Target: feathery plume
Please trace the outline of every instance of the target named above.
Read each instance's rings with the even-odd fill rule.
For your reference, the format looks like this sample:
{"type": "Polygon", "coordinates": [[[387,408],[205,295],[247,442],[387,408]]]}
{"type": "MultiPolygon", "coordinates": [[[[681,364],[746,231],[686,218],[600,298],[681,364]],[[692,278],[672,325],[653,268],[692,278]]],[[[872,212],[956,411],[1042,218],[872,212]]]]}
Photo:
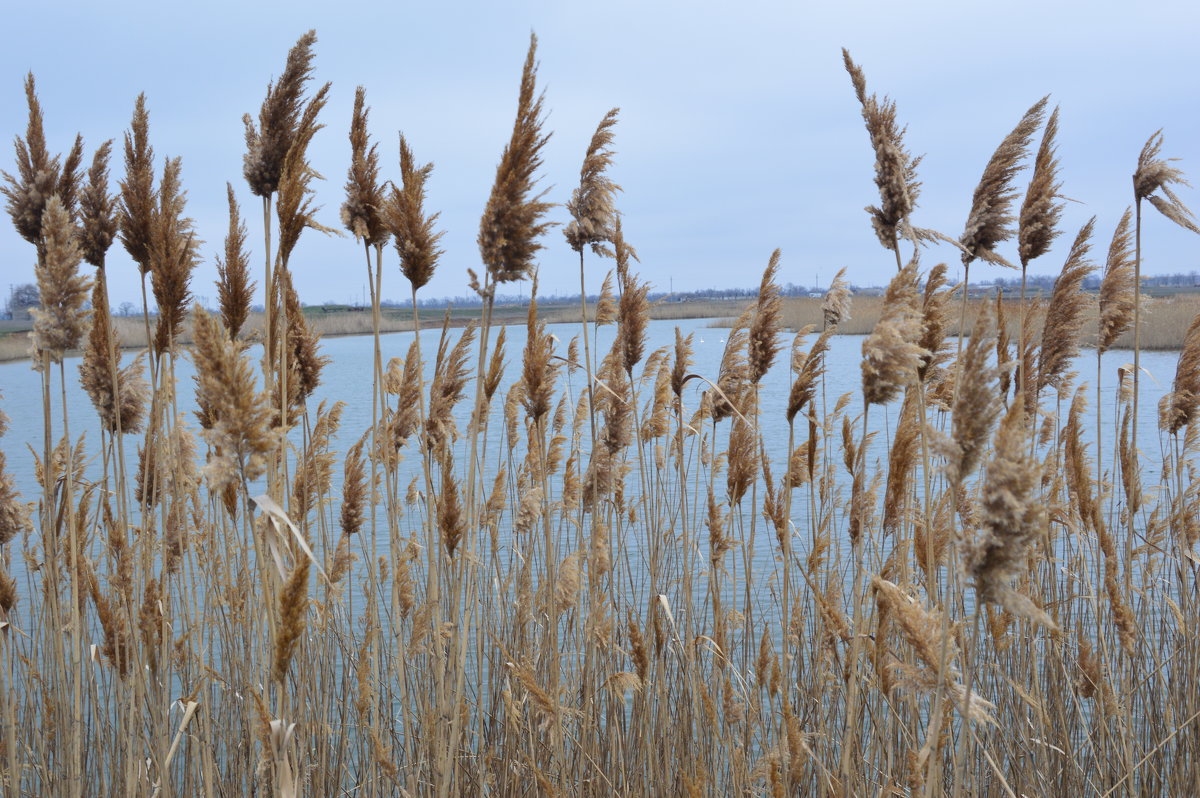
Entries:
{"type": "Polygon", "coordinates": [[[272,678],[281,684],[285,681],[289,666],[304,630],[306,613],[308,606],[308,580],[311,560],[305,556],[300,556],[279,596],[279,627],[275,643],[272,670],[272,678]]]}
{"type": "Polygon", "coordinates": [[[34,346],[36,351],[48,353],[52,361],[59,362],[67,351],[77,348],[84,334],[91,312],[83,308],[93,281],[79,274],[80,254],[74,226],[67,211],[58,196],[52,196],[46,204],[44,217],[41,223],[43,255],[36,269],[41,308],[32,309],[34,346]]]}
{"type": "Polygon", "coordinates": [[[1170,165],[1179,159],[1164,159],[1159,157],[1163,141],[1163,135],[1160,129],[1145,144],[1139,156],[1137,168],[1133,176],[1134,194],[1136,202],[1146,199],[1168,219],[1193,232],[1200,233],[1193,213],[1170,188],[1174,184],[1189,186],[1181,169],[1170,165]]]}
{"type": "Polygon", "coordinates": [[[290,145],[283,158],[277,185],[278,197],[276,209],[279,231],[279,260],[285,267],[304,229],[311,229],[326,234],[337,234],[337,231],[320,223],[315,217],[319,208],[312,205],[312,198],[316,191],[310,186],[313,180],[324,179],[311,166],[307,159],[307,149],[313,137],[323,126],[316,121],[327,100],[330,86],[326,83],[307,103],[289,138],[290,145]]]}
{"type": "Polygon", "coordinates": [[[1043,255],[1060,232],[1056,228],[1065,204],[1058,200],[1062,186],[1058,176],[1059,164],[1056,153],[1055,139],[1058,129],[1058,108],[1056,107],[1048,118],[1041,143],[1034,162],[1033,174],[1018,217],[1018,255],[1023,269],[1032,260],[1043,255]]]}
{"type": "Polygon", "coordinates": [[[1037,494],[1040,481],[1040,468],[1029,452],[1024,404],[1015,401],[1001,423],[994,440],[992,458],[987,467],[983,487],[983,518],[981,527],[974,536],[963,541],[963,559],[965,571],[974,581],[980,602],[998,603],[1012,613],[1038,622],[1054,630],[1057,625],[1027,597],[1017,592],[1010,583],[1025,565],[1027,547],[1044,525],[1045,509],[1037,494]]]}
{"type": "Polygon", "coordinates": [[[1200,314],[1198,314],[1188,328],[1177,364],[1177,369],[1170,394],[1165,397],[1167,404],[1166,412],[1161,424],[1162,428],[1173,434],[1191,423],[1195,418],[1200,405],[1200,314]]]}
{"type": "Polygon", "coordinates": [[[426,181],[433,168],[431,163],[418,167],[405,137],[400,135],[400,154],[401,186],[393,186],[391,198],[386,207],[386,221],[400,259],[401,271],[410,282],[414,290],[418,290],[428,283],[433,275],[442,252],[438,245],[445,232],[435,232],[434,226],[440,214],[426,215],[423,207],[426,197],[426,181]]]}
{"type": "Polygon", "coordinates": [[[845,278],[846,267],[844,267],[837,272],[824,297],[822,304],[823,319],[826,327],[835,327],[843,321],[850,319],[851,294],[849,284],[845,278]]]}
{"type": "Polygon", "coordinates": [[[962,260],[965,267],[977,258],[999,265],[1012,266],[994,251],[997,244],[1010,238],[1014,232],[1010,226],[1014,219],[1009,211],[1018,193],[1012,189],[1012,181],[1023,167],[1019,164],[1025,155],[1032,136],[1040,125],[1048,97],[1044,97],[1032,106],[1024,115],[1018,124],[1005,138],[992,155],[975,190],[971,209],[959,243],[963,251],[962,260]]]}
{"type": "Polygon", "coordinates": [[[921,333],[921,315],[917,307],[917,265],[913,260],[892,278],[884,296],[881,317],[862,346],[863,359],[861,364],[864,399],[867,404],[885,404],[896,398],[906,385],[916,378],[920,365],[928,353],[918,343],[921,333]]]}
{"type": "Polygon", "coordinates": [[[303,94],[305,86],[312,76],[313,47],[317,39],[315,31],[310,30],[301,37],[289,52],[284,70],[277,83],[268,84],[266,96],[260,109],[257,128],[249,113],[243,116],[247,149],[244,159],[243,172],[254,196],[268,197],[278,189],[284,168],[284,161],[293,144],[300,118],[305,109],[303,94]]]}
{"type": "Polygon", "coordinates": [[[208,410],[212,423],[202,434],[218,453],[205,468],[212,489],[220,491],[226,484],[239,480],[239,470],[246,480],[256,479],[265,471],[268,456],[279,443],[280,431],[270,424],[276,413],[267,394],[258,392],[253,370],[237,344],[229,339],[218,320],[197,306],[193,311],[193,356],[196,367],[197,403],[208,410]]]}
{"type": "Polygon", "coordinates": [[[153,166],[154,153],[149,141],[149,118],[145,103],[145,94],[140,94],[136,101],[130,128],[124,136],[125,179],[120,182],[120,196],[118,206],[118,227],[122,244],[143,275],[152,269],[151,249],[158,203],[153,166]]]}
{"type": "Polygon", "coordinates": [[[84,352],[83,360],[79,367],[81,383],[91,400],[105,429],[113,434],[137,432],[141,429],[149,387],[143,377],[143,359],[140,353],[127,367],[118,370],[112,357],[121,350],[104,293],[104,281],[98,277],[93,288],[93,309],[92,322],[84,352]]]}
{"type": "Polygon", "coordinates": [[[95,152],[92,164],[88,172],[88,182],[80,196],[80,210],[81,226],[79,232],[81,255],[84,261],[100,269],[104,268],[106,254],[114,239],[117,229],[117,220],[115,199],[108,191],[108,167],[113,142],[107,141],[95,152]]]}
{"type": "Polygon", "coordinates": [[[1003,395],[997,388],[1000,368],[990,362],[991,339],[989,335],[990,319],[987,310],[979,314],[963,355],[958,388],[952,412],[952,437],[948,442],[948,457],[947,472],[952,482],[959,485],[974,472],[986,448],[987,440],[1002,408],[1001,400],[1003,395]]]}
{"type": "Polygon", "coordinates": [[[1081,291],[1083,280],[1096,268],[1087,258],[1095,220],[1094,216],[1080,230],[1072,246],[1059,277],[1056,281],[1048,309],[1039,352],[1037,388],[1038,392],[1048,386],[1059,386],[1072,359],[1079,353],[1079,333],[1083,324],[1083,312],[1089,302],[1089,297],[1081,291]]]}
{"type": "Polygon", "coordinates": [[[533,257],[543,247],[536,240],[551,224],[540,219],[553,206],[542,199],[544,195],[530,196],[536,182],[535,174],[542,164],[541,151],[550,136],[542,133],[543,115],[543,95],[536,94],[536,36],[531,34],[530,45],[523,69],[516,116],[511,137],[502,154],[491,193],[481,219],[478,241],[482,260],[495,283],[515,281],[527,277],[533,265],[533,257]]]}
{"type": "Polygon", "coordinates": [[[178,339],[191,295],[189,285],[192,271],[198,263],[197,251],[200,242],[196,240],[193,231],[193,220],[185,216],[186,192],[182,189],[180,180],[181,162],[180,158],[168,158],[165,162],[157,196],[159,204],[154,217],[150,250],[152,289],[158,309],[158,318],[155,334],[155,351],[161,353],[170,350],[178,339]]]}
{"type": "Polygon", "coordinates": [[[1135,283],[1134,258],[1132,248],[1131,232],[1132,213],[1130,208],[1126,208],[1114,232],[1109,249],[1099,295],[1099,333],[1098,348],[1101,354],[1106,351],[1132,326],[1137,287],[1135,283]]]}
{"type": "Polygon", "coordinates": [[[64,163],[59,155],[50,156],[46,145],[42,110],[36,92],[35,80],[32,73],[27,73],[24,86],[28,108],[28,121],[24,139],[17,137],[14,142],[17,165],[17,175],[0,172],[7,185],[0,187],[0,192],[6,199],[6,208],[18,233],[27,241],[37,246],[40,259],[43,245],[45,212],[51,199],[57,197],[71,221],[75,217],[80,164],[82,160],[82,138],[78,136],[64,163]]]}
{"type": "Polygon", "coordinates": [[[779,271],[781,252],[777,248],[772,254],[762,277],[753,320],[749,328],[748,357],[751,382],[757,384],[768,371],[782,346],[778,339],[778,333],[780,325],[780,311],[782,302],[776,280],[779,271]]]}
{"type": "Polygon", "coordinates": [[[347,197],[341,208],[341,221],[354,237],[369,246],[382,245],[389,234],[385,226],[383,216],[385,197],[383,187],[379,180],[379,169],[377,145],[370,144],[367,126],[369,111],[365,106],[365,89],[360,85],[356,90],[354,107],[349,135],[351,146],[351,163],[345,188],[347,197]]]}
{"type": "Polygon", "coordinates": [[[581,170],[580,185],[574,191],[566,206],[573,219],[563,230],[568,243],[574,251],[581,252],[584,246],[590,244],[596,254],[607,254],[602,245],[611,238],[615,209],[615,193],[622,189],[604,174],[612,163],[614,155],[611,146],[619,109],[613,108],[606,114],[597,127],[589,144],[581,170]]]}
{"type": "Polygon", "coordinates": [[[255,285],[251,280],[246,246],[247,230],[240,218],[238,204],[231,184],[227,182],[227,195],[229,210],[229,227],[225,240],[225,258],[217,257],[219,279],[216,284],[222,320],[231,340],[236,340],[249,314],[255,285]]]}
{"type": "Polygon", "coordinates": [[[366,475],[363,452],[368,436],[364,434],[348,451],[345,460],[343,486],[343,498],[340,516],[341,528],[344,536],[352,535],[360,531],[363,520],[363,504],[366,493],[366,475]]]}
{"type": "Polygon", "coordinates": [[[865,76],[860,67],[854,63],[848,51],[844,47],[842,51],[845,67],[851,78],[858,99],[862,106],[862,114],[875,154],[875,182],[879,190],[881,202],[879,207],[870,206],[865,209],[870,216],[873,228],[881,245],[886,249],[895,250],[898,236],[912,237],[907,220],[916,204],[921,184],[916,180],[916,170],[921,158],[915,158],[904,148],[903,137],[906,130],[897,123],[895,102],[886,96],[880,99],[874,94],[867,96],[865,76]]]}

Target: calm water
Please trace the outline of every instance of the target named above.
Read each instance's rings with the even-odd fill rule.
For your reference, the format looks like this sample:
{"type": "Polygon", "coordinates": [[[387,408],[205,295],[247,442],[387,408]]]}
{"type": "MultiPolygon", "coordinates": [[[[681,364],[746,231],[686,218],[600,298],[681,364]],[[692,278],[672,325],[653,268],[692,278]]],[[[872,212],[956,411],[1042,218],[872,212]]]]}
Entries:
{"type": "MultiPolygon", "coordinates": [[[[314,411],[319,401],[347,402],[334,448],[343,452],[371,423],[372,338],[346,337],[324,340],[321,351],[331,359],[309,407],[314,411]]],[[[35,501],[41,497],[33,476],[33,451],[41,452],[43,419],[40,378],[25,362],[0,364],[0,406],[12,419],[10,431],[0,442],[8,459],[8,469],[25,499],[35,501]]],[[[1154,484],[1158,470],[1157,403],[1174,378],[1177,353],[1144,353],[1139,439],[1142,443],[1145,484],[1154,484]]],[[[647,355],[657,347],[673,347],[675,327],[693,335],[693,371],[715,382],[728,330],[708,327],[709,320],[653,321],[648,326],[647,355]]],[[[777,479],[786,464],[787,428],[784,414],[790,382],[786,347],[762,383],[761,402],[765,444],[777,479]]],[[[826,397],[830,407],[843,392],[853,396],[846,412],[852,416],[859,412],[861,335],[833,337],[827,359],[826,397]]],[[[87,434],[89,456],[94,457],[100,438],[94,411],[77,381],[79,358],[71,358],[65,363],[69,386],[67,394],[72,435],[87,434]]],[[[493,403],[490,452],[502,451],[502,420],[499,409],[508,386],[519,374],[526,329],[523,325],[507,327],[506,377],[493,403]]],[[[1111,464],[1113,407],[1118,368],[1133,359],[1130,351],[1107,352],[1102,361],[1104,388],[1101,400],[1105,421],[1105,462],[1111,464]]],[[[179,408],[195,432],[192,364],[182,357],[177,367],[179,408]]],[[[881,431],[875,449],[881,455],[899,407],[898,401],[884,409],[872,408],[872,427],[881,431]]],[[[412,332],[382,335],[383,358],[403,357],[413,339],[412,332]]],[[[568,343],[579,331],[578,324],[549,325],[548,330],[557,337],[556,352],[565,355],[568,343]]],[[[761,534],[752,558],[768,569],[773,568],[772,535],[761,534]]],[[[558,389],[570,392],[572,402],[585,387],[583,371],[570,375],[561,372],[558,389]]],[[[1095,351],[1084,351],[1076,365],[1081,380],[1095,381],[1095,351]]],[[[685,393],[688,416],[699,403],[704,381],[692,380],[685,393]]],[[[591,346],[593,353],[604,353],[612,343],[613,327],[605,327],[591,346]]],[[[61,411],[56,369],[53,395],[54,436],[61,435],[61,411]]],[[[422,351],[430,361],[437,348],[437,331],[422,332],[422,351]]],[[[410,472],[398,481],[402,487],[419,471],[419,459],[412,457],[400,467],[410,472]]],[[[1095,433],[1095,387],[1089,395],[1088,443],[1095,433]]],[[[131,466],[135,466],[138,435],[125,442],[131,466]]],[[[21,557],[13,557],[12,567],[19,584],[25,582],[21,557]]],[[[718,429],[717,449],[723,450],[729,424],[724,422],[718,429]]],[[[465,431],[470,399],[460,404],[460,429],[465,431]]],[[[653,377],[639,392],[639,407],[652,393],[653,377]]],[[[792,520],[801,530],[807,526],[807,518],[796,515],[792,520]]],[[[341,473],[340,457],[335,473],[335,497],[341,473]]],[[[93,459],[88,470],[93,478],[100,471],[93,459]]],[[[249,353],[256,364],[260,354],[257,349],[249,353]]],[[[494,453],[490,467],[497,467],[494,453]]],[[[629,541],[638,549],[641,541],[629,541]]],[[[453,341],[460,331],[451,331],[453,341]]]]}

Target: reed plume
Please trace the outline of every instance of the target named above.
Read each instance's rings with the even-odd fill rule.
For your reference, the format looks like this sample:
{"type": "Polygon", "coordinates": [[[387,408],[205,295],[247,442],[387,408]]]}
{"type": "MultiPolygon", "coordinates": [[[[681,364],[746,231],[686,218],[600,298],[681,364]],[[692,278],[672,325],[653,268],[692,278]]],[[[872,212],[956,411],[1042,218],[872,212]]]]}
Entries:
{"type": "Polygon", "coordinates": [[[229,209],[229,224],[225,242],[224,258],[217,257],[216,262],[219,278],[216,284],[222,321],[231,340],[236,340],[249,315],[251,303],[256,285],[250,278],[249,257],[246,248],[247,230],[240,218],[239,207],[231,184],[227,183],[227,197],[229,209]]]}
{"type": "Polygon", "coordinates": [[[962,544],[964,571],[974,582],[979,600],[998,604],[1014,614],[1056,629],[1057,625],[1027,597],[1017,592],[1011,582],[1025,568],[1027,548],[1045,524],[1045,509],[1037,493],[1040,481],[1040,469],[1029,451],[1024,405],[1015,401],[1001,423],[994,440],[992,457],[987,467],[983,487],[983,524],[972,538],[965,539],[962,544]]]}
{"type": "Polygon", "coordinates": [[[1083,280],[1096,268],[1087,258],[1095,220],[1094,216],[1079,231],[1053,290],[1042,335],[1038,361],[1037,392],[1049,386],[1060,387],[1068,367],[1079,351],[1079,333],[1084,322],[1083,311],[1089,304],[1089,297],[1081,291],[1083,280]]]}
{"type": "Polygon", "coordinates": [[[1002,266],[1012,266],[994,250],[996,245],[1010,238],[1013,233],[1011,225],[1014,220],[1010,210],[1017,193],[1011,186],[1017,173],[1023,168],[1020,163],[1025,157],[1031,138],[1041,123],[1048,97],[1044,97],[1032,106],[1024,115],[1018,124],[1005,138],[992,155],[975,190],[970,211],[959,244],[963,250],[962,261],[967,268],[976,258],[1002,266]]]}
{"type": "Polygon", "coordinates": [[[0,450],[0,545],[6,544],[20,533],[30,529],[30,506],[20,500],[20,495],[16,488],[12,477],[6,470],[6,455],[0,450]]]}
{"type": "Polygon", "coordinates": [[[364,520],[363,503],[366,496],[366,473],[363,452],[367,439],[365,434],[348,450],[345,458],[342,503],[340,513],[340,524],[343,535],[348,536],[358,533],[364,520]]]}
{"type": "Polygon", "coordinates": [[[28,108],[28,117],[25,138],[17,137],[14,142],[17,165],[17,175],[0,172],[6,184],[0,191],[6,199],[6,208],[18,233],[27,241],[37,247],[41,258],[44,236],[45,213],[51,199],[57,197],[72,222],[75,217],[83,149],[82,137],[77,137],[64,162],[60,155],[51,155],[47,149],[42,109],[38,98],[33,73],[27,73],[24,86],[28,108]]]}
{"type": "Polygon", "coordinates": [[[324,179],[312,167],[307,158],[307,149],[313,137],[323,126],[317,122],[317,118],[327,101],[329,84],[325,84],[306,104],[289,137],[290,145],[284,156],[277,184],[278,196],[276,207],[279,236],[278,255],[280,264],[285,267],[303,231],[308,228],[326,234],[336,234],[335,230],[324,225],[316,219],[317,208],[311,203],[315,190],[310,186],[313,180],[324,179]]]}
{"type": "Polygon", "coordinates": [[[124,136],[125,179],[120,182],[120,196],[118,206],[118,225],[120,238],[124,247],[143,275],[147,274],[152,268],[151,252],[158,201],[154,173],[154,153],[149,141],[149,117],[143,93],[136,100],[130,128],[124,136]]]}
{"type": "Polygon", "coordinates": [[[1099,325],[1098,348],[1101,353],[1106,351],[1132,326],[1137,287],[1135,283],[1134,261],[1131,243],[1132,209],[1126,208],[1114,232],[1109,248],[1099,294],[1099,325]]]}
{"type": "Polygon", "coordinates": [[[1197,315],[1188,328],[1179,358],[1171,392],[1166,397],[1167,411],[1159,426],[1174,435],[1182,428],[1191,424],[1200,408],[1200,315],[1197,315]]]}
{"type": "Polygon", "coordinates": [[[1065,204],[1059,200],[1061,185],[1055,140],[1058,130],[1058,108],[1056,107],[1048,118],[1034,163],[1033,172],[1018,218],[1018,254],[1023,272],[1031,261],[1045,253],[1060,232],[1057,227],[1065,204]]]}
{"type": "Polygon", "coordinates": [[[180,158],[167,158],[157,193],[158,207],[154,216],[150,245],[151,285],[158,308],[158,319],[155,334],[155,352],[160,353],[171,350],[178,339],[191,294],[189,285],[192,271],[197,264],[199,242],[195,238],[192,219],[185,216],[186,193],[182,188],[180,179],[181,163],[180,158]]]}
{"type": "Polygon", "coordinates": [[[379,167],[377,145],[370,144],[367,126],[369,111],[365,106],[365,89],[360,85],[356,90],[354,107],[349,135],[351,146],[351,163],[345,188],[347,198],[341,208],[341,219],[344,226],[358,240],[369,246],[381,245],[385,243],[389,234],[384,219],[385,194],[383,185],[379,182],[379,167]]]}
{"type": "Polygon", "coordinates": [[[846,268],[844,267],[838,271],[826,292],[822,304],[823,321],[826,327],[835,327],[843,321],[850,319],[851,293],[849,284],[845,279],[846,268]]]}
{"type": "Polygon", "coordinates": [[[753,318],[749,329],[748,352],[749,376],[751,383],[758,384],[769,370],[782,346],[778,338],[780,323],[780,308],[782,303],[778,284],[776,280],[780,265],[781,250],[777,249],[772,253],[767,267],[762,276],[753,318]]]}
{"type": "Polygon", "coordinates": [[[862,106],[862,114],[875,155],[875,182],[880,194],[880,207],[868,206],[865,210],[870,215],[873,229],[881,245],[888,250],[896,250],[899,237],[914,238],[913,231],[908,228],[908,218],[915,207],[921,185],[916,178],[916,169],[922,158],[912,156],[904,146],[903,137],[906,129],[899,126],[896,117],[896,103],[889,98],[866,94],[865,76],[860,67],[854,63],[848,51],[842,48],[844,65],[851,78],[858,99],[862,106]]]}
{"type": "Polygon", "coordinates": [[[1163,215],[1180,226],[1200,234],[1193,213],[1172,190],[1172,185],[1190,185],[1184,177],[1182,170],[1171,165],[1176,159],[1166,159],[1159,157],[1163,141],[1163,135],[1161,129],[1149,138],[1139,156],[1138,163],[1133,179],[1135,201],[1147,200],[1163,215]]]}
{"type": "Polygon", "coordinates": [[[274,646],[274,654],[272,660],[272,678],[281,684],[286,680],[289,667],[304,630],[308,604],[308,580],[310,569],[310,559],[301,555],[293,568],[279,596],[279,627],[274,646]]]}
{"type": "Polygon", "coordinates": [[[1001,410],[1003,393],[997,389],[1002,366],[992,363],[989,353],[991,346],[989,314],[985,310],[977,318],[968,343],[962,356],[962,364],[959,370],[959,382],[952,413],[952,437],[945,441],[947,456],[947,472],[952,483],[959,485],[973,473],[986,449],[988,437],[1001,410]]]}
{"type": "MultiPolygon", "coordinates": [[[[115,199],[108,191],[108,166],[113,144],[107,140],[94,154],[92,164],[88,172],[88,182],[79,196],[80,214],[79,245],[83,260],[99,269],[104,268],[106,254],[114,239],[117,229],[117,215],[115,199]]],[[[107,305],[107,295],[103,299],[107,305]]]]}
{"type": "Polygon", "coordinates": [[[890,282],[884,297],[881,317],[862,346],[863,359],[861,364],[864,399],[867,404],[885,404],[896,398],[904,388],[915,379],[922,362],[928,354],[918,343],[922,332],[921,315],[918,307],[917,268],[915,261],[905,266],[890,282]]]}
{"type": "Polygon", "coordinates": [[[66,351],[77,348],[85,332],[91,313],[84,308],[92,283],[90,279],[79,274],[80,254],[74,226],[66,209],[58,196],[52,196],[46,204],[41,229],[43,237],[41,247],[43,253],[36,270],[41,307],[32,309],[34,349],[47,355],[54,362],[61,361],[66,351]]]}
{"type": "Polygon", "coordinates": [[[438,245],[445,231],[434,232],[440,213],[426,214],[424,208],[426,196],[426,182],[433,169],[432,162],[418,167],[405,137],[400,135],[400,158],[401,186],[393,186],[391,196],[385,207],[385,220],[400,259],[400,270],[410,282],[414,292],[427,284],[432,277],[443,250],[438,245]]]}
{"type": "Polygon", "coordinates": [[[922,359],[918,372],[918,378],[924,382],[932,372],[936,372],[949,355],[944,349],[949,322],[949,305],[954,289],[946,289],[947,264],[939,263],[929,273],[926,278],[921,308],[922,332],[918,343],[927,353],[922,359]]]}
{"type": "Polygon", "coordinates": [[[284,70],[278,81],[268,85],[266,96],[260,108],[257,127],[249,113],[243,116],[247,151],[244,157],[243,173],[254,195],[267,198],[278,189],[284,168],[284,161],[294,142],[301,116],[305,111],[304,88],[312,76],[313,46],[317,40],[314,29],[301,36],[289,52],[284,70]]]}
{"type": "Polygon", "coordinates": [[[81,384],[91,400],[105,429],[113,434],[137,432],[142,426],[148,394],[148,386],[144,378],[143,358],[140,354],[123,369],[119,369],[119,340],[112,321],[102,279],[97,279],[93,289],[92,320],[82,362],[79,367],[81,384]]]}
{"type": "Polygon", "coordinates": [[[197,306],[193,311],[193,353],[197,374],[196,401],[210,413],[211,426],[202,433],[216,452],[205,469],[211,488],[217,491],[242,476],[247,480],[257,479],[265,471],[268,456],[276,450],[281,432],[270,423],[275,415],[267,394],[258,392],[253,372],[239,345],[229,339],[219,321],[197,306]]]}
{"type": "Polygon", "coordinates": [[[482,216],[477,240],[483,262],[495,284],[527,278],[533,265],[533,258],[543,246],[536,240],[551,226],[540,219],[553,205],[542,200],[544,193],[531,197],[536,181],[535,174],[542,164],[541,151],[549,139],[549,134],[543,134],[543,95],[536,93],[536,35],[531,34],[530,45],[523,69],[516,116],[510,141],[503,151],[489,199],[482,216]]]}
{"type": "Polygon", "coordinates": [[[564,228],[564,234],[568,243],[574,251],[581,252],[584,246],[590,245],[597,255],[609,254],[602,245],[611,239],[615,213],[615,194],[622,189],[608,177],[606,172],[615,157],[611,147],[619,109],[614,108],[608,111],[595,130],[586,153],[580,176],[580,184],[573,192],[566,206],[573,219],[564,228]]]}

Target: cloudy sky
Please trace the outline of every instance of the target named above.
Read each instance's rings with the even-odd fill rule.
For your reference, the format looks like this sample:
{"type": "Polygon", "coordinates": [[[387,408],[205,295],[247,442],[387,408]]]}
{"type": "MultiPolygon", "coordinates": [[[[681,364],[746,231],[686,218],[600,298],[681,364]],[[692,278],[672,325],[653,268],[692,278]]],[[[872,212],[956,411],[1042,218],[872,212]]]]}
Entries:
{"type": "MultiPolygon", "coordinates": [[[[1193,3],[1047,2],[739,2],[515,2],[373,3],[254,2],[158,3],[118,1],[103,3],[10,4],[0,62],[0,133],[10,138],[25,131],[24,74],[35,73],[52,150],[66,151],[78,130],[91,150],[108,138],[120,143],[138,92],[147,94],[155,153],[181,157],[189,210],[205,243],[192,286],[197,297],[215,301],[213,257],[225,232],[225,182],[231,180],[248,215],[253,264],[261,264],[261,207],[242,180],[243,112],[258,112],[268,81],[282,70],[287,50],[306,29],[317,29],[316,77],[334,85],[310,158],[327,180],[317,189],[322,221],[336,227],[349,155],[347,135],[356,85],[365,85],[386,178],[398,177],[397,132],[404,131],[418,159],[436,164],[429,185],[429,207],[440,210],[446,252],[426,296],[465,294],[466,268],[478,266],[477,226],[514,114],[519,74],[531,30],[539,36],[540,77],[552,132],[541,184],[555,203],[568,199],[593,128],[610,107],[621,107],[613,178],[622,185],[626,236],[640,251],[642,275],[661,289],[751,286],[775,247],[783,248],[783,282],[825,285],[842,265],[859,285],[884,283],[895,265],[872,235],[863,207],[876,201],[872,153],[839,51],[845,45],[866,72],[869,89],[895,98],[911,151],[924,154],[922,198],[913,222],[956,236],[961,232],[974,186],[992,150],[1031,104],[1047,93],[1061,108],[1060,154],[1068,206],[1059,245],[1032,268],[1036,274],[1056,274],[1075,229],[1097,215],[1098,257],[1131,195],[1130,175],[1145,139],[1164,127],[1165,152],[1200,181],[1200,7],[1193,3]]],[[[292,258],[299,294],[308,303],[357,301],[365,284],[361,249],[349,238],[329,238],[307,231],[292,258]]],[[[1146,272],[1200,269],[1200,239],[1155,216],[1146,225],[1146,272]]],[[[546,237],[540,268],[542,293],[578,291],[577,262],[557,229],[546,237]]],[[[33,251],[4,219],[0,227],[1,287],[33,280],[33,251]]],[[[136,270],[118,243],[109,254],[109,280],[114,303],[139,298],[136,270]]],[[[384,296],[402,299],[408,290],[389,247],[384,296]]],[[[948,261],[959,271],[953,251],[933,249],[924,262],[948,261]]],[[[12,149],[4,146],[0,168],[14,172],[12,149]]],[[[993,266],[974,268],[973,280],[1000,274],[993,266]]],[[[1197,208],[1200,192],[1183,189],[1183,199],[1197,208]]],[[[595,267],[588,288],[597,289],[604,266],[595,267]]]]}

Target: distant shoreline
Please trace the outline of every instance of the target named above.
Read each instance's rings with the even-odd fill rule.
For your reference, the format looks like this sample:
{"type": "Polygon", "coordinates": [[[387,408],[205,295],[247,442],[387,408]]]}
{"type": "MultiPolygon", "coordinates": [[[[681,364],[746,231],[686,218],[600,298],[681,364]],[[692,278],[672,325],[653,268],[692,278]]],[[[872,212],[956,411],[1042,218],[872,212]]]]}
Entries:
{"type": "MultiPolygon", "coordinates": [[[[1180,349],[1187,329],[1200,310],[1200,292],[1148,298],[1142,312],[1142,348],[1147,351],[1180,349]]],[[[651,307],[651,319],[713,319],[712,327],[729,326],[753,298],[655,302],[651,307]]],[[[371,309],[325,311],[320,305],[305,308],[306,320],[324,338],[373,334],[371,309]]],[[[789,297],[783,299],[782,322],[794,332],[808,326],[819,331],[822,323],[821,298],[789,297]]],[[[839,334],[868,334],[878,320],[883,298],[863,295],[854,297],[850,318],[839,327],[839,334]]],[[[444,309],[419,309],[422,329],[440,328],[448,313],[450,327],[459,328],[480,317],[478,306],[444,309]]],[[[28,326],[0,332],[0,363],[28,360],[28,326]]],[[[123,351],[145,348],[144,322],[140,316],[114,318],[123,351]]],[[[539,301],[539,318],[548,323],[579,322],[579,304],[539,301]]],[[[384,308],[381,312],[380,333],[412,331],[412,308],[384,308]]],[[[525,323],[528,306],[504,304],[493,309],[493,323],[507,325],[525,323]]],[[[1006,299],[1004,304],[1010,335],[1015,342],[1019,331],[1019,311],[1017,299],[1006,299]]],[[[1082,346],[1094,347],[1097,310],[1094,304],[1084,328],[1082,346]]],[[[262,313],[252,313],[246,324],[248,340],[258,341],[262,324],[262,313]]],[[[971,299],[968,306],[968,329],[983,305],[995,306],[992,299],[971,299]]],[[[1113,349],[1133,349],[1133,336],[1131,332],[1118,339],[1113,349]]],[[[948,334],[957,336],[958,312],[953,313],[948,334]]],[[[595,304],[588,305],[589,320],[594,318],[595,304]]],[[[185,332],[181,344],[190,344],[190,332],[185,332]]]]}

